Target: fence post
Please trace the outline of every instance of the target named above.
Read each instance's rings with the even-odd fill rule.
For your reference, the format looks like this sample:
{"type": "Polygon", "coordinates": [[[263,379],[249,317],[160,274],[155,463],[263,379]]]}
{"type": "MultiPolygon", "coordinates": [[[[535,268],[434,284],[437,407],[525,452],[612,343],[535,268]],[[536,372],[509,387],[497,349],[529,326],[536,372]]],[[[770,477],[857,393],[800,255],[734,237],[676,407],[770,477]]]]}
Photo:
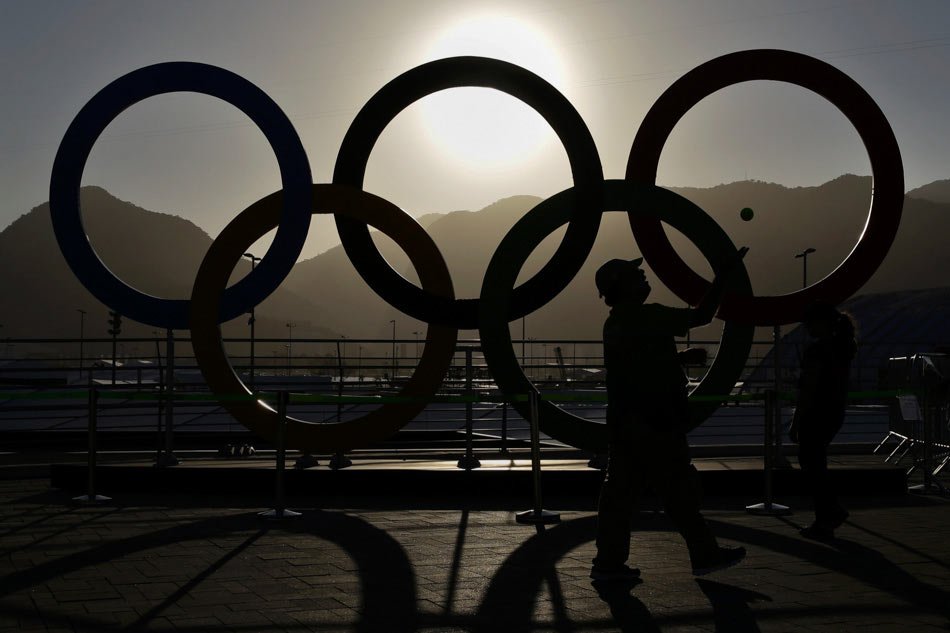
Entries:
{"type": "Polygon", "coordinates": [[[540,406],[540,394],[533,389],[528,393],[529,401],[531,440],[532,470],[534,505],[533,509],[520,512],[515,515],[517,523],[538,524],[556,523],[560,521],[560,515],[555,512],[543,510],[541,499],[541,479],[539,426],[540,406]]]}
{"type": "Polygon", "coordinates": [[[110,497],[96,494],[97,437],[97,420],[98,392],[92,385],[92,379],[90,375],[90,385],[88,391],[88,438],[87,461],[87,493],[73,498],[73,501],[88,504],[94,504],[107,501],[112,501],[110,497]]]}
{"type": "Polygon", "coordinates": [[[285,508],[284,491],[285,447],[285,438],[287,415],[288,393],[284,391],[278,392],[277,415],[278,413],[275,459],[275,505],[273,509],[258,513],[260,517],[276,520],[300,517],[301,513],[285,508]]]}
{"type": "Polygon", "coordinates": [[[751,514],[777,516],[792,514],[789,506],[773,503],[773,486],[772,475],[775,459],[774,438],[776,427],[775,419],[779,410],[776,404],[778,397],[774,390],[767,390],[765,394],[764,409],[764,429],[763,472],[765,491],[765,502],[746,506],[746,511],[751,514]]]}

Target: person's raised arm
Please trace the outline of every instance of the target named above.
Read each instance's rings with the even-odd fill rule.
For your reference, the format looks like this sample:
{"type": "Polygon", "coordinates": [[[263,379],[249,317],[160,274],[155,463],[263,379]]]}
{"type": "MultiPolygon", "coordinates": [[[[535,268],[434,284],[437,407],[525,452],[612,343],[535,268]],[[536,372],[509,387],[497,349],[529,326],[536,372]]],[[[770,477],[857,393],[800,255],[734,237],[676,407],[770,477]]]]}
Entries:
{"type": "Polygon", "coordinates": [[[736,252],[734,256],[719,265],[714,278],[709,289],[697,307],[693,309],[693,315],[691,321],[691,327],[697,327],[710,323],[714,317],[722,301],[727,281],[736,272],[749,247],[741,247],[736,252]]]}

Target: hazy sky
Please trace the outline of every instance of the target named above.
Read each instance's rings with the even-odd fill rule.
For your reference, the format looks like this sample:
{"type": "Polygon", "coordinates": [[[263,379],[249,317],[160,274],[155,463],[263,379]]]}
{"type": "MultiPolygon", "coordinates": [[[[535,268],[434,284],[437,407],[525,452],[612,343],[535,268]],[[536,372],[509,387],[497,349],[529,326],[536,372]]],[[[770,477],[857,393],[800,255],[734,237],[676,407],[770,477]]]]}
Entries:
{"type": "MultiPolygon", "coordinates": [[[[359,108],[387,81],[421,63],[444,56],[472,54],[501,58],[533,69],[557,86],[577,108],[595,136],[607,177],[622,177],[632,137],[651,104],[679,75],[715,56],[750,48],[784,48],[825,59],[862,84],[890,119],[903,153],[907,189],[950,176],[950,3],[946,0],[773,0],[467,1],[424,0],[268,1],[54,2],[1,0],[0,5],[0,191],[0,228],[48,198],[49,173],[55,151],[69,122],[92,95],[117,77],[148,64],[178,59],[227,67],[263,88],[287,113],[305,144],[316,183],[329,181],[340,141],[359,108]]],[[[455,99],[429,97],[400,114],[383,135],[370,160],[365,187],[413,213],[480,208],[501,197],[518,194],[548,195],[571,185],[565,152],[537,116],[510,97],[471,89],[455,99]]],[[[145,208],[183,215],[214,234],[238,211],[279,187],[275,158],[260,132],[237,109],[204,95],[180,94],[155,97],[126,110],[106,131],[92,153],[83,179],[145,208]]],[[[660,184],[705,186],[751,178],[794,186],[819,184],[846,172],[869,174],[867,157],[851,125],[832,105],[803,89],[769,81],[727,88],[700,103],[677,127],[661,157],[660,184]]]]}

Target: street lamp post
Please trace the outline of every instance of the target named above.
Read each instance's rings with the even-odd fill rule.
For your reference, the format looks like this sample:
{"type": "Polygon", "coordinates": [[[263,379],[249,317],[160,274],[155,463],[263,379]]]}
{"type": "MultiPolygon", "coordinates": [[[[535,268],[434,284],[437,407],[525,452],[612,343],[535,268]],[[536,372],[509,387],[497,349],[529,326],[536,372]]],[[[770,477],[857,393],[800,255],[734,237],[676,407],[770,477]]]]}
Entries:
{"type": "MultiPolygon", "coordinates": [[[[256,321],[255,310],[253,306],[249,312],[250,316],[248,322],[250,329],[250,355],[249,382],[251,390],[255,391],[255,325],[256,321]]],[[[251,271],[255,269],[256,262],[262,258],[254,256],[251,252],[243,253],[243,257],[250,259],[251,263],[251,271]]]]}
{"type": "Polygon", "coordinates": [[[800,253],[797,254],[793,257],[802,259],[803,269],[802,287],[805,288],[807,287],[807,258],[809,254],[815,253],[817,249],[809,247],[800,253]]]}

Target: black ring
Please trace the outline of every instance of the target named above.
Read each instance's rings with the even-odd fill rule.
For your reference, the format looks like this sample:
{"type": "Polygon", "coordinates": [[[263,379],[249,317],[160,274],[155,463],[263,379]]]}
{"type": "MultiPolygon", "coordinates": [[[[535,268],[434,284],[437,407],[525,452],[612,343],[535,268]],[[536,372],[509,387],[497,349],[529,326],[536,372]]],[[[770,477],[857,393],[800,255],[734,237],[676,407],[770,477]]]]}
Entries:
{"type": "MultiPolygon", "coordinates": [[[[334,171],[333,182],[362,188],[367,161],[380,134],[399,112],[419,99],[443,89],[470,86],[494,88],[517,98],[533,108],[550,124],[563,143],[572,170],[576,200],[564,238],[549,262],[533,277],[515,289],[507,317],[514,319],[536,310],[558,294],[578,272],[596,239],[602,213],[602,194],[603,172],[596,147],[587,127],[575,109],[563,95],[547,82],[524,68],[498,60],[476,57],[457,57],[435,61],[416,67],[389,82],[366,103],[352,123],[341,145],[334,171]]],[[[366,223],[337,216],[336,223],[345,252],[365,282],[383,299],[404,313],[422,321],[464,329],[478,328],[478,299],[449,300],[429,294],[405,279],[392,268],[374,245],[366,223]]]]}

